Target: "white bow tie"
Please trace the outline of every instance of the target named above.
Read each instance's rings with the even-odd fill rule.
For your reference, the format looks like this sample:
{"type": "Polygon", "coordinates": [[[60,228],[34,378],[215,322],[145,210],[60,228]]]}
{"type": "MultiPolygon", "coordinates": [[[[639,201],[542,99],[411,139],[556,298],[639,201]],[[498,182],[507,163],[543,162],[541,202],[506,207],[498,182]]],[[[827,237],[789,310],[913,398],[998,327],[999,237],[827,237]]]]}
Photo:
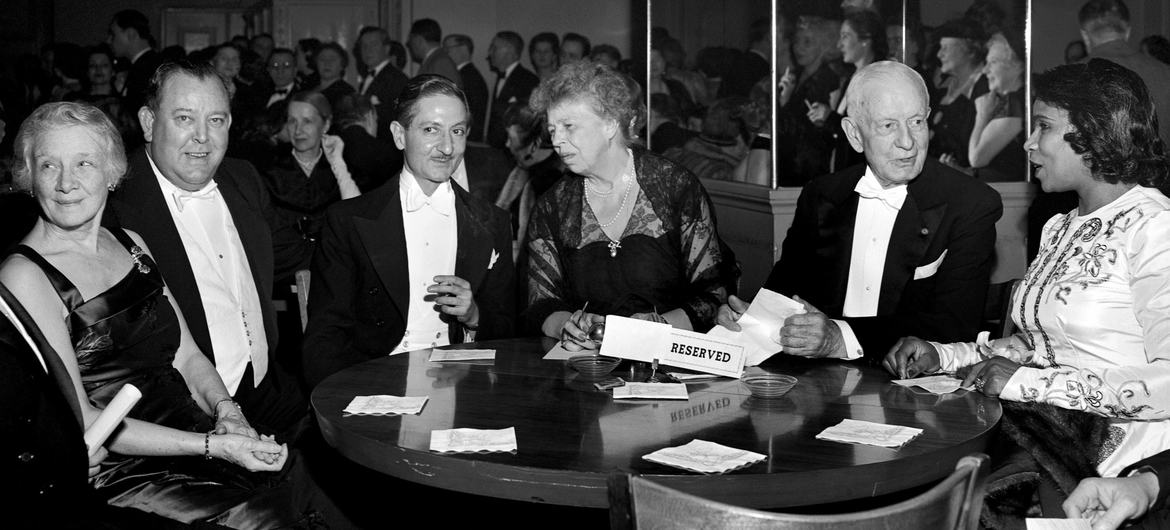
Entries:
{"type": "Polygon", "coordinates": [[[876,177],[866,174],[858,183],[854,189],[862,198],[877,199],[896,210],[900,210],[904,202],[907,195],[907,185],[901,185],[890,188],[883,188],[877,181],[876,177]]]}
{"type": "Polygon", "coordinates": [[[438,189],[429,197],[420,192],[407,195],[406,199],[405,208],[407,212],[415,212],[429,204],[435,211],[445,216],[450,216],[454,210],[454,202],[453,197],[449,197],[443,196],[452,194],[449,190],[445,193],[440,189],[438,189]]]}
{"type": "Polygon", "coordinates": [[[214,198],[218,193],[218,187],[216,181],[212,180],[205,188],[197,191],[191,191],[179,189],[171,194],[177,208],[180,212],[184,211],[185,203],[190,200],[209,200],[214,198]]]}

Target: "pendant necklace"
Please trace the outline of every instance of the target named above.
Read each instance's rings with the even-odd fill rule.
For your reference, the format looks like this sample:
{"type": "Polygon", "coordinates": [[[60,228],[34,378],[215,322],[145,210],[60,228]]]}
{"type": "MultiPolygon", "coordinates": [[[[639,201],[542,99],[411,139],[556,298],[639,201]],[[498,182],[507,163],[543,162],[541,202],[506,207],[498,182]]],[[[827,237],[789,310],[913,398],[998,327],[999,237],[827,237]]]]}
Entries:
{"type": "MultiPolygon", "coordinates": [[[[604,223],[597,219],[603,234],[609,240],[608,247],[611,258],[615,258],[618,250],[622,247],[620,241],[610,238],[604,229],[612,225],[621,215],[625,208],[634,183],[630,182],[629,171],[632,167],[628,167],[621,180],[626,182],[626,189],[623,194],[621,202],[618,209],[614,215],[609,221],[604,223]]],[[[608,194],[602,194],[595,191],[589,184],[587,177],[584,181],[587,191],[599,196],[607,196],[613,193],[612,189],[608,194]]],[[[632,156],[631,154],[630,165],[632,166],[632,156]]]]}

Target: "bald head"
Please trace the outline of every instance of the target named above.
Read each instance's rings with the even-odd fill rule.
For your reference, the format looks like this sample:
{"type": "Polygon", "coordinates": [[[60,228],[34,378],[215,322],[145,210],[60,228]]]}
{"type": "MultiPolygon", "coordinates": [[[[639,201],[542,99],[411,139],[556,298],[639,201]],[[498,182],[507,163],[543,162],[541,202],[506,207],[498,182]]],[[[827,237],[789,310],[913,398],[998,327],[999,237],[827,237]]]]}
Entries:
{"type": "Polygon", "coordinates": [[[874,63],[859,70],[851,80],[847,92],[847,115],[842,121],[842,127],[852,147],[865,155],[867,163],[882,186],[888,187],[906,184],[918,176],[925,161],[929,139],[927,120],[929,113],[929,98],[924,81],[914,70],[899,62],[884,61],[874,63]]]}
{"type": "Polygon", "coordinates": [[[916,71],[902,63],[894,61],[880,61],[871,64],[857,71],[851,79],[845,96],[849,115],[855,118],[868,117],[869,111],[877,97],[885,93],[897,91],[911,97],[918,96],[925,106],[929,105],[929,95],[925,82],[916,71]]]}

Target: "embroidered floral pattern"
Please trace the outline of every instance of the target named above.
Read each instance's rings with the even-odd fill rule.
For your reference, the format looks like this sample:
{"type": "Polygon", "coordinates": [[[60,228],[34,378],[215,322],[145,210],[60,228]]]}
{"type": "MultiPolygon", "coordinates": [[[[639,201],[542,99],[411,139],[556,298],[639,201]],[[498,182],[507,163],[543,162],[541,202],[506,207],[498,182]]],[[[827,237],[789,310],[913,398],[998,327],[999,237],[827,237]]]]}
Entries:
{"type": "Polygon", "coordinates": [[[1131,419],[1137,419],[1142,412],[1152,410],[1152,406],[1144,401],[1150,398],[1151,394],[1145,383],[1140,380],[1127,380],[1116,387],[1109,385],[1099,374],[1087,369],[1064,369],[1050,372],[1038,379],[1044,383],[1044,389],[1021,387],[1021,393],[1024,401],[1055,402],[1066,408],[1096,413],[1104,416],[1131,419]]]}

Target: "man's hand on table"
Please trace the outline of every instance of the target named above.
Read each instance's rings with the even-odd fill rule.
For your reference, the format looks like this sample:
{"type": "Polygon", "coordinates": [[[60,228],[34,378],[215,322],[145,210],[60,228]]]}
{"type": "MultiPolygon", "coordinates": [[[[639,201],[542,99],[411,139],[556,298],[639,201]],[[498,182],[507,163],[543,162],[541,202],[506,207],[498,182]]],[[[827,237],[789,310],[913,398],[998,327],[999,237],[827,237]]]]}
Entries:
{"type": "Polygon", "coordinates": [[[902,379],[906,379],[934,373],[941,369],[940,358],[938,353],[934,346],[924,340],[912,336],[901,338],[890,350],[883,361],[883,367],[893,375],[902,379]]]}
{"type": "Polygon", "coordinates": [[[825,314],[798,296],[793,296],[794,300],[804,305],[807,313],[794,315],[787,318],[780,330],[778,342],[784,347],[784,353],[811,358],[846,357],[845,342],[841,331],[837,324],[825,314]]]}

